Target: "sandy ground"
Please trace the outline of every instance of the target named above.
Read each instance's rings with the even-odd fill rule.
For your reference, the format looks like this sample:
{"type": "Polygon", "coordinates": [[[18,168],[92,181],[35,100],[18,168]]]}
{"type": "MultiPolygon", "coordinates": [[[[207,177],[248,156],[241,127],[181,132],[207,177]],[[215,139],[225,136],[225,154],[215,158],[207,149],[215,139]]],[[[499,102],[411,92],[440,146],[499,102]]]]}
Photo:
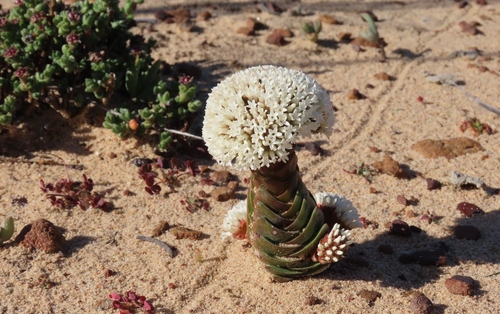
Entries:
{"type": "MultiPolygon", "coordinates": [[[[422,292],[433,302],[436,313],[496,313],[500,312],[499,249],[500,196],[489,195],[482,189],[461,189],[448,184],[450,171],[456,170],[483,179],[490,188],[500,188],[500,133],[475,135],[469,130],[462,134],[458,125],[468,117],[476,117],[496,130],[500,129],[499,116],[480,107],[456,88],[429,83],[423,73],[452,73],[462,82],[465,89],[490,105],[500,108],[500,4],[494,0],[481,7],[474,1],[461,10],[455,1],[328,1],[276,2],[285,9],[300,5],[307,16],[274,15],[258,11],[254,2],[149,1],[138,8],[138,18],[152,18],[155,10],[176,8],[179,3],[199,4],[190,8],[193,16],[207,9],[214,15],[210,20],[196,22],[193,31],[187,33],[177,24],[156,24],[152,33],[141,23],[135,31],[160,40],[154,56],[171,63],[192,62],[202,68],[203,74],[199,82],[199,99],[205,100],[211,88],[227,75],[253,65],[272,64],[300,70],[315,78],[328,92],[337,109],[334,135],[328,139],[319,135],[303,142],[317,142],[326,153],[322,156],[303,148],[297,152],[304,181],[312,192],[331,191],[348,197],[372,225],[353,231],[354,245],[344,259],[319,276],[283,283],[273,283],[245,242],[223,242],[220,236],[223,217],[234,204],[245,197],[248,173],[231,171],[241,182],[234,199],[221,203],[209,198],[210,210],[186,211],[181,203],[184,198],[197,197],[200,190],[210,193],[214,187],[200,184],[201,176],[182,175],[176,192],[150,196],[131,161],[136,158],[156,158],[150,144],[130,139],[121,141],[110,131],[95,126],[100,119],[90,112],[72,120],[62,120],[52,111],[28,121],[12,135],[0,134],[0,214],[14,216],[17,234],[23,226],[39,218],[45,218],[63,229],[68,242],[62,253],[49,254],[6,243],[0,250],[0,312],[5,313],[115,313],[108,298],[109,293],[132,290],[147,297],[161,313],[413,313],[410,304],[415,291],[422,292]],[[95,180],[95,190],[115,205],[113,211],[69,209],[60,211],[48,202],[39,187],[39,180],[54,182],[66,176],[65,169],[53,155],[60,157],[69,165],[68,176],[79,181],[83,173],[95,180]],[[416,142],[426,139],[449,139],[462,136],[477,140],[485,150],[451,159],[429,159],[411,148],[416,142]],[[359,54],[348,44],[337,41],[339,33],[349,32],[356,36],[365,25],[358,13],[370,9],[377,15],[379,31],[387,43],[387,62],[380,62],[380,53],[373,47],[359,54]],[[362,177],[345,172],[358,162],[369,164],[383,159],[386,154],[404,166],[407,171],[422,174],[406,181],[386,174],[374,175],[371,185],[362,177]],[[176,239],[170,231],[160,235],[157,239],[177,248],[173,259],[158,245],[137,240],[136,235],[150,236],[160,221],[201,231],[201,240],[176,239]],[[440,241],[448,246],[446,266],[432,266],[399,263],[401,253],[434,248],[440,241]],[[318,13],[329,14],[343,23],[336,25],[324,24],[317,44],[310,42],[300,30],[302,23],[317,19],[318,13]],[[454,295],[447,290],[445,280],[455,275],[470,276],[478,283],[471,296],[454,295]],[[423,230],[405,238],[389,234],[386,225],[397,218],[423,230]],[[266,44],[266,38],[274,28],[288,28],[295,34],[284,47],[266,44]],[[455,239],[451,230],[458,225],[473,225],[481,231],[481,238],[476,241],[455,239]],[[249,37],[235,33],[249,17],[257,18],[269,28],[249,37]],[[467,219],[456,209],[459,202],[474,203],[485,213],[467,219]],[[473,47],[482,52],[482,57],[471,60],[466,57],[449,58],[451,52],[469,50],[473,47]],[[461,21],[480,23],[480,33],[474,36],[463,33],[458,25],[461,21]],[[442,189],[428,191],[425,177],[443,181],[442,189]],[[360,295],[361,290],[375,290],[381,295],[371,302],[360,295]],[[359,100],[348,100],[348,92],[356,87],[367,98],[359,100]],[[430,224],[418,218],[427,211],[441,218],[430,224]],[[398,195],[419,200],[406,207],[396,201],[398,195]],[[373,75],[384,71],[395,79],[388,81],[376,80],[373,75]],[[383,244],[392,246],[394,253],[385,255],[377,249],[383,244]],[[14,204],[17,197],[25,197],[28,203],[23,207],[14,204]],[[406,217],[407,210],[415,212],[415,217],[406,217]],[[481,72],[477,66],[484,66],[489,70],[481,72]],[[52,157],[57,163],[43,162],[52,157]],[[108,268],[115,274],[106,277],[108,268]],[[125,197],[125,189],[134,193],[125,197]]],[[[196,163],[217,170],[226,170],[210,160],[195,159],[196,163]]]]}

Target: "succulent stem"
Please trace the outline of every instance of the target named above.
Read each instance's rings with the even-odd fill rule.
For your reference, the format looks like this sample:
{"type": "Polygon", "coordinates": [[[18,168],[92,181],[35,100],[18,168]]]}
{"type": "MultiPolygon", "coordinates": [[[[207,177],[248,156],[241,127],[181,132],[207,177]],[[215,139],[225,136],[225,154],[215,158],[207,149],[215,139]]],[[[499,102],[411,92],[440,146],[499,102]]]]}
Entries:
{"type": "Polygon", "coordinates": [[[298,170],[296,153],[292,150],[286,163],[279,162],[252,172],[251,185],[248,194],[248,235],[251,243],[257,251],[259,259],[264,263],[265,267],[277,281],[285,281],[300,277],[313,275],[321,272],[328,268],[329,264],[325,265],[310,259],[315,254],[319,242],[331,228],[326,224],[323,213],[317,206],[313,197],[304,184],[298,170]]]}

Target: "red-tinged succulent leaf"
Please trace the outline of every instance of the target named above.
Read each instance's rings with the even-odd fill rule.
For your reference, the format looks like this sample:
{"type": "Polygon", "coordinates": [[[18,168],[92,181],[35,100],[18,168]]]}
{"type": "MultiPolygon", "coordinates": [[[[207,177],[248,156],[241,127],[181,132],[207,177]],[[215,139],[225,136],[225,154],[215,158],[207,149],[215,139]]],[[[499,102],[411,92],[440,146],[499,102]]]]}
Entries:
{"type": "Polygon", "coordinates": [[[147,301],[144,301],[144,305],[143,306],[146,311],[153,311],[154,309],[153,305],[147,301]]]}

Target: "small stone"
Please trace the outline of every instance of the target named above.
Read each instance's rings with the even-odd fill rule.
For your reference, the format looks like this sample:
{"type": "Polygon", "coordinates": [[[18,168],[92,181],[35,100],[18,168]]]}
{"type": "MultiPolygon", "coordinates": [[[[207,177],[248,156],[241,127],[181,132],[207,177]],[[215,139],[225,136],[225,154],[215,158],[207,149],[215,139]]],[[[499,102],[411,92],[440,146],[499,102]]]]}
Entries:
{"type": "Polygon", "coordinates": [[[396,220],[391,223],[391,224],[389,232],[394,235],[408,237],[412,236],[411,235],[411,230],[408,224],[405,222],[401,220],[396,220]]]}
{"type": "Polygon", "coordinates": [[[406,217],[408,218],[412,218],[416,217],[416,213],[412,210],[411,209],[407,209],[405,212],[406,217]]]}
{"type": "Polygon", "coordinates": [[[212,17],[211,13],[209,11],[205,10],[206,11],[203,11],[197,16],[196,21],[206,21],[212,17]]]}
{"type": "Polygon", "coordinates": [[[479,229],[471,225],[463,225],[459,226],[455,226],[453,230],[453,235],[458,239],[477,240],[481,237],[481,233],[479,229]]]}
{"type": "Polygon", "coordinates": [[[107,278],[115,275],[116,273],[110,269],[105,269],[104,274],[105,277],[107,278]]]}
{"type": "Polygon", "coordinates": [[[420,153],[426,158],[433,158],[444,157],[448,159],[454,158],[463,155],[473,153],[484,150],[484,149],[478,142],[468,138],[461,137],[459,138],[454,138],[447,140],[434,140],[428,139],[420,141],[416,143],[412,146],[412,149],[420,153]]]}
{"type": "Polygon", "coordinates": [[[324,14],[320,14],[319,17],[319,19],[322,23],[327,24],[333,25],[336,24],[340,24],[334,17],[324,14]]]}
{"type": "Polygon", "coordinates": [[[429,190],[433,190],[438,189],[442,186],[441,182],[440,182],[436,180],[431,178],[427,178],[426,180],[427,184],[427,189],[429,190]]]}
{"type": "Polygon", "coordinates": [[[461,173],[457,171],[451,171],[449,180],[451,184],[462,187],[465,187],[473,185],[477,188],[480,188],[484,186],[484,182],[481,178],[472,177],[466,174],[461,173]]]}
{"type": "Polygon", "coordinates": [[[462,202],[457,205],[457,210],[461,212],[464,215],[469,218],[476,214],[484,213],[481,208],[471,203],[466,202],[462,202]]]}
{"type": "Polygon", "coordinates": [[[434,312],[434,306],[430,299],[422,293],[418,292],[414,292],[416,293],[413,293],[413,297],[410,302],[410,310],[415,314],[430,314],[434,312]]]}
{"type": "Polygon", "coordinates": [[[468,276],[455,275],[450,278],[446,279],[445,285],[449,292],[453,294],[466,296],[470,296],[473,294],[473,290],[477,285],[476,281],[472,278],[468,276]]]}
{"type": "Polygon", "coordinates": [[[216,171],[211,174],[211,178],[215,183],[220,184],[226,184],[234,180],[234,176],[228,171],[216,171]]]}
{"type": "Polygon", "coordinates": [[[233,199],[235,196],[235,190],[238,186],[238,182],[236,181],[230,181],[227,186],[220,187],[214,190],[213,190],[211,194],[214,199],[220,202],[224,202],[228,200],[233,199]]]}
{"type": "Polygon", "coordinates": [[[375,187],[370,186],[369,191],[371,194],[375,194],[379,192],[374,188],[375,187]]]}
{"type": "Polygon", "coordinates": [[[409,175],[403,170],[398,162],[394,160],[389,156],[385,156],[383,160],[381,161],[376,162],[372,163],[372,166],[381,172],[385,174],[391,175],[397,178],[402,179],[409,179],[409,175]]]}
{"type": "Polygon", "coordinates": [[[114,159],[117,158],[117,154],[113,152],[110,152],[108,155],[108,156],[110,159],[114,159]]]}
{"type": "Polygon", "coordinates": [[[337,35],[339,43],[340,42],[350,42],[352,39],[352,34],[348,32],[342,32],[337,35]]]}
{"type": "Polygon", "coordinates": [[[275,29],[266,39],[266,43],[278,46],[282,46],[288,43],[285,40],[283,35],[279,31],[275,29]]]}
{"type": "Polygon", "coordinates": [[[487,5],[487,1],[485,0],[476,0],[476,3],[479,5],[483,6],[487,5]]]}
{"type": "Polygon", "coordinates": [[[380,244],[378,248],[378,251],[385,254],[393,254],[394,250],[392,246],[390,245],[384,244],[380,244]]]}
{"type": "Polygon", "coordinates": [[[305,304],[309,306],[317,305],[320,304],[324,303],[324,301],[314,296],[310,295],[306,297],[306,299],[305,304]]]}
{"type": "Polygon", "coordinates": [[[156,237],[160,236],[166,231],[170,228],[169,223],[163,220],[160,220],[152,232],[152,237],[156,237]]]}
{"type": "Polygon", "coordinates": [[[16,238],[16,242],[19,242],[29,249],[43,250],[47,253],[55,253],[61,251],[66,243],[66,239],[58,228],[50,221],[43,219],[39,219],[24,227],[16,238]]]}
{"type": "Polygon", "coordinates": [[[169,228],[169,233],[173,235],[176,239],[185,239],[198,240],[202,238],[203,234],[202,232],[195,230],[187,228],[181,226],[177,226],[170,229],[169,228]]]}
{"type": "Polygon", "coordinates": [[[183,8],[177,8],[179,9],[165,11],[167,14],[173,17],[173,21],[180,24],[185,22],[189,20],[190,18],[190,13],[187,9],[183,8]]]}
{"type": "Polygon", "coordinates": [[[254,30],[246,27],[242,27],[238,28],[236,32],[239,34],[245,35],[246,36],[250,36],[255,34],[254,30]]]}
{"type": "Polygon", "coordinates": [[[361,297],[367,300],[371,303],[375,302],[376,300],[382,296],[381,293],[378,292],[373,290],[368,290],[364,289],[360,291],[359,290],[358,295],[361,297]]]}
{"type": "Polygon", "coordinates": [[[466,33],[466,34],[474,36],[475,35],[478,33],[478,30],[474,24],[465,22],[466,21],[462,21],[458,24],[460,27],[462,32],[466,33]]]}
{"type": "Polygon", "coordinates": [[[365,96],[358,91],[360,90],[354,89],[353,89],[349,91],[347,95],[347,98],[351,100],[357,100],[364,99],[367,97],[365,96]]]}
{"type": "Polygon", "coordinates": [[[376,74],[375,73],[374,78],[378,80],[387,81],[391,80],[391,77],[385,72],[381,72],[376,74]]]}
{"type": "Polygon", "coordinates": [[[428,265],[443,266],[447,264],[447,259],[443,250],[420,250],[422,251],[417,251],[410,253],[411,259],[416,263],[422,265],[428,265]]]}
{"type": "Polygon", "coordinates": [[[163,10],[157,10],[156,12],[155,10],[154,17],[159,21],[164,21],[170,16],[163,10]]]}
{"type": "MultiPolygon", "coordinates": [[[[266,29],[266,25],[265,25],[256,19],[252,18],[248,18],[246,22],[246,28],[250,29],[253,31],[266,29]]],[[[286,37],[288,36],[283,36],[286,37]]]]}
{"type": "Polygon", "coordinates": [[[408,206],[409,205],[409,201],[402,195],[398,195],[397,198],[397,202],[402,205],[404,206],[408,206]]]}

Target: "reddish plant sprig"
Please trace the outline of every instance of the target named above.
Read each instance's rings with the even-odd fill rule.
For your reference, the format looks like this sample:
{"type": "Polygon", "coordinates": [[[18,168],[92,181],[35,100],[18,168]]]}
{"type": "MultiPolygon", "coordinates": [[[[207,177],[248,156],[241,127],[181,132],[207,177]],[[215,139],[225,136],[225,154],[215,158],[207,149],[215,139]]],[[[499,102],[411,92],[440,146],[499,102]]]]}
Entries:
{"type": "Polygon", "coordinates": [[[143,313],[150,314],[154,314],[155,310],[153,304],[147,301],[145,296],[141,296],[132,291],[127,291],[124,296],[114,292],[109,295],[109,298],[113,300],[112,304],[114,309],[119,309],[121,314],[129,314],[136,313],[137,310],[141,310],[143,313]]]}
{"type": "Polygon", "coordinates": [[[183,199],[180,200],[180,204],[185,207],[183,208],[192,214],[198,210],[203,209],[207,211],[210,210],[210,205],[207,200],[201,199],[197,199],[190,197],[183,199]]]}
{"type": "Polygon", "coordinates": [[[141,166],[140,165],[138,172],[139,176],[143,179],[146,185],[145,190],[147,193],[151,195],[158,194],[162,191],[160,185],[155,182],[157,180],[155,180],[158,176],[158,174],[152,170],[151,164],[145,164],[141,166]]]}
{"type": "Polygon", "coordinates": [[[92,179],[88,178],[83,173],[83,182],[74,182],[68,178],[60,180],[54,184],[52,183],[46,183],[42,180],[40,180],[40,187],[43,192],[47,194],[47,199],[49,199],[52,205],[62,208],[70,208],[77,205],[84,211],[90,207],[107,211],[108,207],[108,203],[106,203],[100,194],[93,192],[94,183],[92,179]]]}

